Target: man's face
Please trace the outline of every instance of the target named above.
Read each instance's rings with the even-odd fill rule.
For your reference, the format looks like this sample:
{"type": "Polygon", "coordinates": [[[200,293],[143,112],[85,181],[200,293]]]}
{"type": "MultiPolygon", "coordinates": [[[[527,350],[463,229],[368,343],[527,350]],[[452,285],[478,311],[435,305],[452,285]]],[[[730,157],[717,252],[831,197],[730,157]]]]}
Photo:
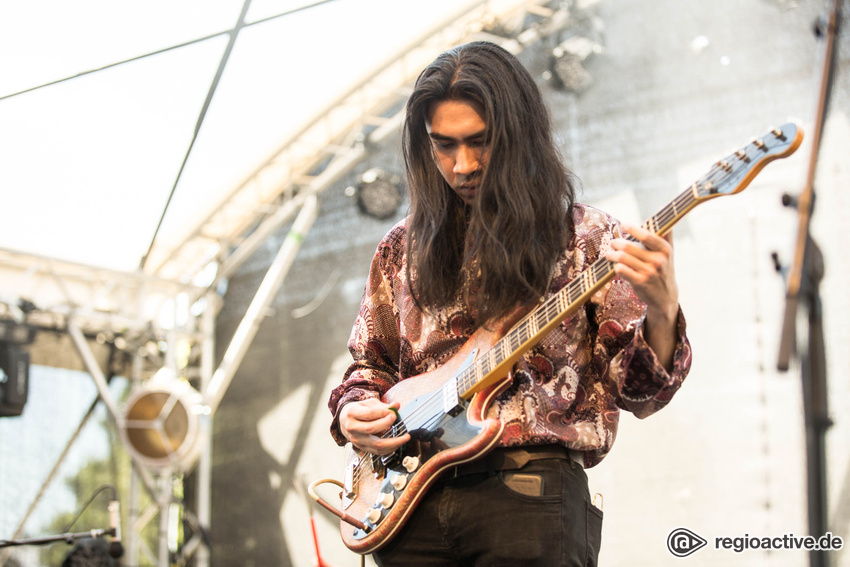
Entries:
{"type": "Polygon", "coordinates": [[[483,119],[481,109],[474,103],[458,100],[447,100],[436,103],[431,109],[426,128],[430,137],[435,163],[448,184],[466,204],[472,204],[480,186],[489,156],[489,148],[485,146],[485,135],[486,125],[483,119]]]}

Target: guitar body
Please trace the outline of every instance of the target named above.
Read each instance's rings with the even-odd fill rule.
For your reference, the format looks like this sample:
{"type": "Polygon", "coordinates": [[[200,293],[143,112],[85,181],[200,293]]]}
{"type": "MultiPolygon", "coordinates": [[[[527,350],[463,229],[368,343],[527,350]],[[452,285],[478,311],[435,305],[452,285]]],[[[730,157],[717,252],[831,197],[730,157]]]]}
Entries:
{"type": "Polygon", "coordinates": [[[343,521],[340,530],[345,545],[353,551],[363,554],[375,552],[398,532],[427,491],[446,469],[478,459],[495,447],[503,430],[503,423],[497,419],[486,418],[486,413],[493,399],[512,382],[509,374],[477,393],[468,401],[458,398],[456,406],[452,401],[445,403],[444,389],[457,391],[454,381],[459,374],[473,365],[477,357],[489,350],[498,338],[492,333],[480,329],[450,360],[436,370],[399,382],[385,394],[383,400],[388,403],[400,402],[398,424],[404,424],[404,432],[410,433],[412,439],[400,452],[385,459],[360,452],[347,444],[346,451],[346,480],[344,484],[342,508],[347,514],[361,520],[366,526],[366,531],[343,521]]]}

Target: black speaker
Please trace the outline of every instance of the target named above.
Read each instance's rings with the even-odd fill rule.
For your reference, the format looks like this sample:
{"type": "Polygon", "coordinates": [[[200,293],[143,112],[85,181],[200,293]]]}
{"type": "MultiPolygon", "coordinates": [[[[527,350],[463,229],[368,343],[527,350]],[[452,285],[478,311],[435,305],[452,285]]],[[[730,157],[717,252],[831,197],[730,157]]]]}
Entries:
{"type": "Polygon", "coordinates": [[[29,366],[29,354],[19,345],[4,343],[0,343],[0,417],[21,415],[28,396],[29,366]]]}

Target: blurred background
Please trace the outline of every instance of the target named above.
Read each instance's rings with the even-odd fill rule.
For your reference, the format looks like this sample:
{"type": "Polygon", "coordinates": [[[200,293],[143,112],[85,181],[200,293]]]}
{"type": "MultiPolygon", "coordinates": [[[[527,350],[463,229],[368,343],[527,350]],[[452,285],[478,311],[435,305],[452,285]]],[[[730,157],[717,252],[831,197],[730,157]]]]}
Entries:
{"type": "MultiPolygon", "coordinates": [[[[342,476],[343,454],[329,436],[328,396],[350,362],[346,344],[377,242],[408,210],[398,133],[405,98],[420,69],[448,47],[483,37],[514,50],[539,83],[554,116],[558,146],[583,183],[579,198],[631,223],[643,222],[709,170],[716,161],[784,122],[796,121],[808,135],[797,153],[769,165],[742,194],[711,200],[683,219],[675,228],[676,272],[695,357],[691,374],[669,407],[644,422],[623,414],[615,449],[587,475],[606,512],[600,565],[803,566],[811,561],[805,550],[715,549],[716,538],[805,536],[809,534],[802,354],[808,352],[808,310],[801,303],[796,320],[796,351],[786,372],[777,369],[789,269],[794,263],[800,220],[794,200],[808,185],[827,40],[813,31],[832,11],[827,0],[473,0],[214,0],[126,2],[36,0],[0,3],[0,296],[0,542],[108,529],[112,486],[121,504],[122,565],[355,566],[360,560],[339,541],[337,520],[305,495],[309,482],[342,476]],[[708,546],[683,559],[669,553],[666,536],[682,526],[708,540],[708,546]]],[[[825,436],[827,529],[845,542],[850,538],[850,297],[845,286],[850,269],[841,235],[850,224],[850,51],[845,8],[835,45],[834,79],[817,161],[811,234],[823,255],[822,303],[828,412],[832,422],[825,436]]],[[[59,565],[77,543],[0,548],[0,566],[59,565]]],[[[850,566],[850,551],[829,552],[830,565],[850,566]]],[[[336,488],[319,489],[334,501],[336,488]]]]}

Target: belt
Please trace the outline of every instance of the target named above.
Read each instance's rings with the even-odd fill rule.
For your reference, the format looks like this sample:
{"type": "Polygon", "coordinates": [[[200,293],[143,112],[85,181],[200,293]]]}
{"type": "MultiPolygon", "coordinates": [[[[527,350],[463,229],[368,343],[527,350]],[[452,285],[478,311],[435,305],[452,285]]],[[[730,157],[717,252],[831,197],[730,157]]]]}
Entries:
{"type": "Polygon", "coordinates": [[[511,448],[497,448],[480,459],[448,469],[444,478],[452,478],[465,475],[491,473],[497,471],[508,471],[521,469],[529,462],[538,460],[551,459],[569,460],[583,468],[584,464],[584,456],[582,452],[565,448],[558,445],[536,445],[511,448]]]}

